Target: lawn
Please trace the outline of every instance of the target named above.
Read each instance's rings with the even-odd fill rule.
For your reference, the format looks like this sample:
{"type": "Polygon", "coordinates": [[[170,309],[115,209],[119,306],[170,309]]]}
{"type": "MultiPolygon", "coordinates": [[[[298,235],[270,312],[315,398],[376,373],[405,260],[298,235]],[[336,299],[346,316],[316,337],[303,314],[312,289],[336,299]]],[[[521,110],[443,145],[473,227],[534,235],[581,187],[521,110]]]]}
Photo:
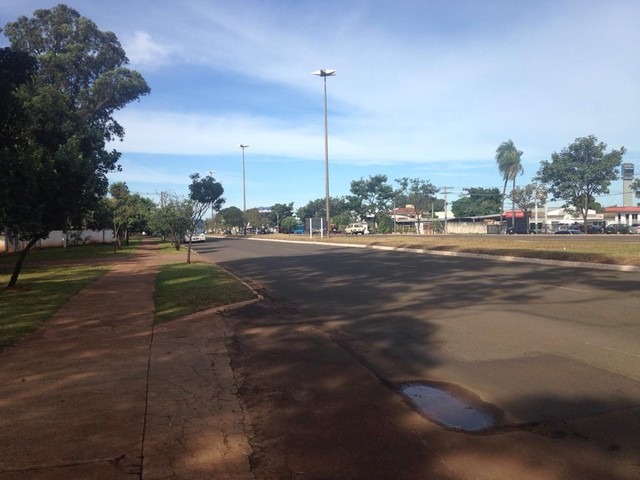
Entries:
{"type": "MultiPolygon", "coordinates": [[[[7,284],[18,256],[10,255],[0,257],[0,348],[12,345],[25,335],[36,330],[78,291],[108,271],[111,264],[120,261],[133,252],[141,242],[132,240],[131,245],[115,253],[111,245],[90,245],[64,249],[60,248],[35,250],[28,254],[16,287],[12,289],[2,289],[7,284]]],[[[203,263],[171,263],[162,267],[157,281],[155,297],[156,305],[155,322],[168,321],[200,310],[255,298],[254,294],[240,281],[214,265],[203,263]]],[[[185,248],[177,251],[167,242],[159,242],[161,255],[185,255],[185,248]]]]}
{"type": "Polygon", "coordinates": [[[355,236],[337,235],[322,239],[316,234],[311,240],[308,235],[293,235],[273,234],[267,238],[290,240],[369,245],[437,251],[448,251],[547,259],[610,264],[640,266],[640,235],[616,235],[612,236],[596,235],[567,236],[563,235],[415,235],[359,235],[355,236]]]}
{"type": "Polygon", "coordinates": [[[154,297],[156,308],[154,318],[156,323],[164,322],[202,310],[255,298],[254,294],[240,281],[215,265],[204,263],[181,263],[162,266],[156,281],[156,288],[154,297]]]}

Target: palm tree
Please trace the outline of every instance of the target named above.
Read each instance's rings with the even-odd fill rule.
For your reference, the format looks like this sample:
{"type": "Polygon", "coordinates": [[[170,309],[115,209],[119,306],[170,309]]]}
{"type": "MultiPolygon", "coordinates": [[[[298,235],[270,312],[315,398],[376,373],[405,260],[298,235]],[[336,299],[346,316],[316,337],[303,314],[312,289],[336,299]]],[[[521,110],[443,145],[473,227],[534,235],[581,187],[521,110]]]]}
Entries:
{"type": "MultiPolygon", "coordinates": [[[[502,204],[500,220],[500,224],[502,225],[504,208],[504,202],[508,180],[512,180],[513,184],[513,189],[515,189],[515,185],[516,177],[524,172],[521,162],[522,151],[517,150],[512,140],[505,141],[497,148],[495,158],[500,172],[504,182],[502,197],[502,204]]],[[[512,226],[515,226],[515,205],[512,205],[512,226]]]]}

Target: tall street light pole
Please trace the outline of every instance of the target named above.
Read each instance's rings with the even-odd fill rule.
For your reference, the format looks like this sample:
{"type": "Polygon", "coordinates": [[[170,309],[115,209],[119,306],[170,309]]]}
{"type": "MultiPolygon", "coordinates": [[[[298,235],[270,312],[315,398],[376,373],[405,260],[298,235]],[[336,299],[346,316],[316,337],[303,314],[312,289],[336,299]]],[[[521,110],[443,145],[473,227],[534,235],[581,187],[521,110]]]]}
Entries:
{"type": "Polygon", "coordinates": [[[329,76],[335,76],[336,72],[335,70],[326,69],[322,69],[317,71],[312,72],[312,74],[323,78],[324,88],[324,119],[325,141],[325,191],[326,197],[325,202],[327,237],[330,233],[330,223],[329,176],[328,147],[328,132],[327,109],[327,95],[326,78],[329,76]]]}
{"type": "Polygon", "coordinates": [[[250,146],[246,144],[241,144],[237,146],[239,146],[242,150],[242,166],[243,188],[243,230],[245,236],[246,234],[246,195],[245,172],[245,148],[250,146]]]}
{"type": "MultiPolygon", "coordinates": [[[[211,226],[211,230],[212,234],[215,234],[215,226],[214,228],[215,222],[215,211],[213,206],[212,204],[211,215],[212,215],[211,219],[212,221],[211,226]]],[[[215,171],[209,170],[208,173],[209,176],[213,177],[215,173],[215,171]]]]}

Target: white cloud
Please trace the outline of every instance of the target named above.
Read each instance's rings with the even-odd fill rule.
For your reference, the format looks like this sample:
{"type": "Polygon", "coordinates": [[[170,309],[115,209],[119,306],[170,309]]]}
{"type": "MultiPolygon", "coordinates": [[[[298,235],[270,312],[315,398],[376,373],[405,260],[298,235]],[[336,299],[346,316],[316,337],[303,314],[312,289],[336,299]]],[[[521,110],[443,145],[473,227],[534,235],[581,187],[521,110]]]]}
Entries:
{"type": "Polygon", "coordinates": [[[122,42],[125,50],[131,63],[134,68],[145,68],[143,69],[155,68],[167,64],[170,60],[172,54],[176,52],[176,48],[156,42],[149,33],[142,31],[137,31],[130,35],[125,36],[122,42]]]}

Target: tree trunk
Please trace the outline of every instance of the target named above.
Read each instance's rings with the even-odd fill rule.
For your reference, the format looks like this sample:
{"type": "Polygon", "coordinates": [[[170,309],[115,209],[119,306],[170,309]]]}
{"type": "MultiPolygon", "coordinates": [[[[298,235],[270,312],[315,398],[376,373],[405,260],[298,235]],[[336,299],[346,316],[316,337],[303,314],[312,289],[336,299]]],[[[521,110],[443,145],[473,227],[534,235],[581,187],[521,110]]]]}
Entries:
{"type": "Polygon", "coordinates": [[[9,289],[14,287],[17,281],[27,254],[40,238],[36,237],[29,241],[26,247],[20,254],[17,261],[12,275],[7,288],[9,289]]]}

